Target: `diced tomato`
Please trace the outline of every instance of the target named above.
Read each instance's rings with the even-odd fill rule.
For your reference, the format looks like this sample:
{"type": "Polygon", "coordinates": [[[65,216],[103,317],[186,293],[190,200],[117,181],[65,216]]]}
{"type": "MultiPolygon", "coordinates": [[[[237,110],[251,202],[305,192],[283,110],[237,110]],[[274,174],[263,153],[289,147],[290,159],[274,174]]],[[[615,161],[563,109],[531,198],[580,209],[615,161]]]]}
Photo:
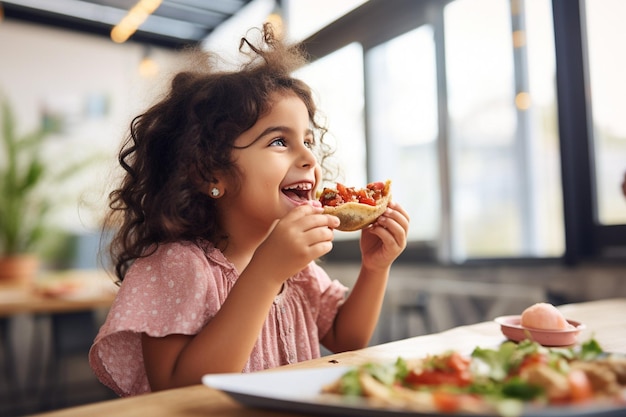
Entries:
{"type": "Polygon", "coordinates": [[[335,191],[329,188],[325,188],[322,193],[319,200],[322,206],[330,206],[334,207],[343,203],[341,196],[335,191]]]}
{"type": "Polygon", "coordinates": [[[440,390],[437,390],[432,393],[433,397],[434,404],[437,410],[444,413],[451,413],[455,412],[459,409],[461,401],[461,397],[453,393],[448,392],[440,390]]]}
{"type": "Polygon", "coordinates": [[[339,195],[340,195],[344,202],[348,202],[353,201],[353,194],[352,190],[354,189],[349,188],[344,185],[340,183],[337,183],[337,191],[339,195]]]}
{"type": "Polygon", "coordinates": [[[381,192],[384,190],[385,184],[386,183],[380,182],[374,182],[367,185],[367,188],[372,190],[381,192]]]}
{"type": "Polygon", "coordinates": [[[520,365],[518,369],[518,374],[522,372],[526,368],[537,365],[546,365],[548,362],[548,356],[542,353],[535,352],[525,356],[520,365]]]}
{"type": "Polygon", "coordinates": [[[448,368],[459,372],[463,372],[468,370],[470,365],[470,359],[462,357],[458,352],[452,352],[448,357],[446,364],[448,368]]]}
{"type": "Polygon", "coordinates": [[[371,196],[375,200],[379,200],[382,196],[385,187],[385,183],[381,182],[375,182],[367,185],[367,189],[371,190],[372,192],[371,196]]]}
{"type": "Polygon", "coordinates": [[[570,397],[573,402],[583,402],[588,400],[593,397],[593,390],[590,382],[588,377],[585,372],[579,369],[575,369],[568,373],[568,382],[570,390],[570,397]]]}
{"type": "Polygon", "coordinates": [[[405,380],[407,383],[415,385],[428,385],[432,386],[449,385],[460,387],[466,386],[471,383],[471,374],[469,368],[470,360],[461,356],[459,353],[454,352],[444,356],[431,358],[431,366],[426,366],[422,369],[414,369],[409,372],[405,380]]]}
{"type": "Polygon", "coordinates": [[[376,204],[376,200],[368,194],[366,190],[359,190],[357,193],[357,198],[359,202],[360,203],[375,206],[376,204]]]}

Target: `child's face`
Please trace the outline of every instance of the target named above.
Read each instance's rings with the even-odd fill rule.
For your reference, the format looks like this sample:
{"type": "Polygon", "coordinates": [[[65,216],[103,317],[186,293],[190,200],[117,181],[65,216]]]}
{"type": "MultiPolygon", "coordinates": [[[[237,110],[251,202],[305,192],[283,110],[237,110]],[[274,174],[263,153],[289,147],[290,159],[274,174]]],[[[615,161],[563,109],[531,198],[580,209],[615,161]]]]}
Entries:
{"type": "Polygon", "coordinates": [[[282,217],[293,208],[315,198],[315,189],[320,179],[321,171],[312,149],[315,145],[307,110],[303,101],[293,94],[276,94],[270,112],[260,118],[251,128],[236,139],[235,146],[246,148],[233,150],[233,155],[236,164],[242,173],[242,179],[239,192],[235,195],[230,195],[231,203],[229,211],[239,212],[246,220],[270,222],[282,217]]]}

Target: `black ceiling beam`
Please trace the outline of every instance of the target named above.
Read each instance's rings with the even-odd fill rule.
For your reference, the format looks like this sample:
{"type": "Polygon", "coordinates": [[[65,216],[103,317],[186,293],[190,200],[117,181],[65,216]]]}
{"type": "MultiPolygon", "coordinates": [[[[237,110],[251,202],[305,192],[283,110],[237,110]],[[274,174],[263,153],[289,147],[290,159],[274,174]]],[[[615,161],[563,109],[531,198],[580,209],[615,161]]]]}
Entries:
{"type": "MultiPolygon", "coordinates": [[[[45,12],[27,7],[7,3],[3,3],[4,14],[6,19],[12,19],[65,29],[102,36],[109,37],[112,26],[109,24],[81,19],[54,13],[45,12]]],[[[191,39],[183,39],[170,37],[138,30],[130,37],[129,41],[172,49],[180,49],[198,44],[199,40],[191,39]]]]}
{"type": "Polygon", "coordinates": [[[429,18],[426,14],[430,6],[440,8],[452,0],[370,0],[362,5],[346,14],[303,41],[302,45],[312,60],[325,56],[353,42],[358,41],[367,49],[387,41],[427,22],[429,18]]]}

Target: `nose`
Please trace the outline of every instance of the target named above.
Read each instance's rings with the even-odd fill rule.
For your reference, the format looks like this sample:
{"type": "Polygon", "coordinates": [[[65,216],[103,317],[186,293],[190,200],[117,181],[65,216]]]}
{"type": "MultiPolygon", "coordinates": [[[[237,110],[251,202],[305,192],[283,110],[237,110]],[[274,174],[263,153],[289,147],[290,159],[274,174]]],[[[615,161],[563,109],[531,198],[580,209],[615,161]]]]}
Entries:
{"type": "Polygon", "coordinates": [[[315,155],[312,150],[303,144],[300,153],[299,158],[299,162],[302,168],[309,168],[317,165],[317,159],[315,155]]]}

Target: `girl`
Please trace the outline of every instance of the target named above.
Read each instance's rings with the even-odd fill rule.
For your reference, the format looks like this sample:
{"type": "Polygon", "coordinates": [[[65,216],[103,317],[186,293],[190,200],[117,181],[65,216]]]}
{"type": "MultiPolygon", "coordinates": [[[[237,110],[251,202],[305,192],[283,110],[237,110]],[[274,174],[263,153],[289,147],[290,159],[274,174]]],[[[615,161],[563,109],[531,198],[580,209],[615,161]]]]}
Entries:
{"type": "Polygon", "coordinates": [[[259,48],[243,38],[240,49],[248,48],[257,57],[236,72],[217,72],[194,65],[193,70],[177,74],[166,97],[132,122],[129,136],[120,153],[120,162],[126,173],[120,187],[111,193],[111,219],[121,224],[110,248],[121,289],[90,351],[90,364],[101,381],[120,395],[125,396],[199,383],[203,374],[260,370],[320,356],[320,343],[333,352],[365,348],[375,327],[392,263],[405,247],[409,221],[406,211],[393,202],[377,223],[361,232],[362,265],[357,283],[346,299],[347,288],[330,278],[314,261],[332,249],[333,229],[339,225],[337,217],[325,215],[314,200],[316,187],[320,187],[324,129],[316,123],[316,111],[309,87],[289,74],[304,62],[299,52],[276,41],[267,25],[259,48]]]}

